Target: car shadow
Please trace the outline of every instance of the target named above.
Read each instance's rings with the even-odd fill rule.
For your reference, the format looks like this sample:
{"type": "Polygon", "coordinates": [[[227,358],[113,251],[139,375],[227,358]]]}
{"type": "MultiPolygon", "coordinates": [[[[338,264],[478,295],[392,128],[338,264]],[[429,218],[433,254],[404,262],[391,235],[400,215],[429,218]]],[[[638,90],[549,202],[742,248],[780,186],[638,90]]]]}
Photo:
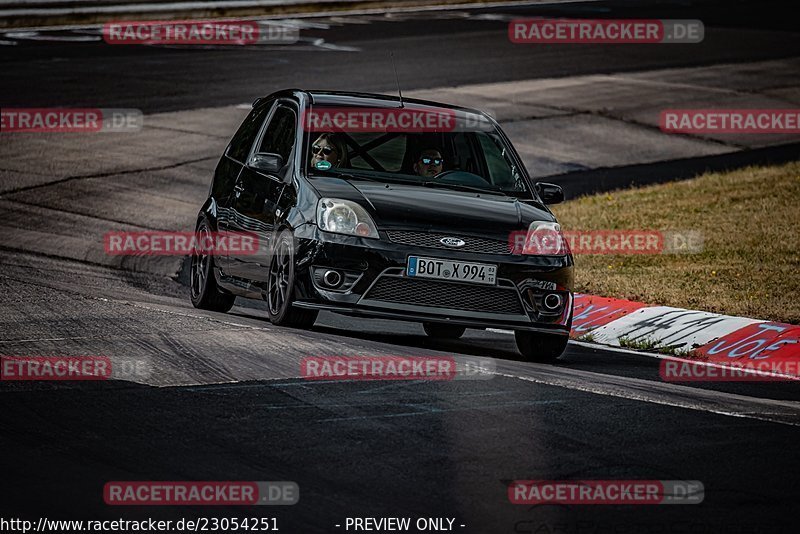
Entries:
{"type": "Polygon", "coordinates": [[[500,340],[494,337],[490,338],[471,335],[472,332],[481,333],[483,332],[467,330],[463,338],[456,340],[449,340],[433,339],[425,335],[402,333],[381,333],[349,330],[323,325],[315,325],[312,330],[316,332],[340,336],[432,350],[476,356],[487,356],[499,359],[523,361],[517,350],[512,336],[507,336],[509,341],[500,340]]]}

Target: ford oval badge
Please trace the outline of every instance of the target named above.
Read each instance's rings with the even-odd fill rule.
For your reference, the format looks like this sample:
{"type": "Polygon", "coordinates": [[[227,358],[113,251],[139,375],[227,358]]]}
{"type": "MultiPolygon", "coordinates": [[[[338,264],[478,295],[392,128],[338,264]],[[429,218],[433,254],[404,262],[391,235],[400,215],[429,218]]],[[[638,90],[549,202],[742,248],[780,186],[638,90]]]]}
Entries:
{"type": "Polygon", "coordinates": [[[465,246],[466,242],[461,239],[456,238],[452,237],[445,237],[440,239],[441,243],[449,247],[453,247],[458,248],[465,246]]]}

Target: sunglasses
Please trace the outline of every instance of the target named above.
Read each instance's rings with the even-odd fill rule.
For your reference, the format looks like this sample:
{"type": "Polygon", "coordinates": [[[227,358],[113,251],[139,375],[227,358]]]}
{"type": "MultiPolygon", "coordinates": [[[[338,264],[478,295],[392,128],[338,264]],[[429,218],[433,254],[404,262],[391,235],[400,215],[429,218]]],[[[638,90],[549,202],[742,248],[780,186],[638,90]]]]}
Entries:
{"type": "Polygon", "coordinates": [[[419,159],[423,164],[428,165],[432,164],[437,166],[442,165],[444,159],[440,158],[436,158],[424,157],[419,159]]]}
{"type": "Polygon", "coordinates": [[[313,145],[312,147],[312,151],[314,155],[318,155],[321,153],[326,156],[331,154],[336,150],[332,147],[328,146],[322,147],[318,145],[313,145]]]}

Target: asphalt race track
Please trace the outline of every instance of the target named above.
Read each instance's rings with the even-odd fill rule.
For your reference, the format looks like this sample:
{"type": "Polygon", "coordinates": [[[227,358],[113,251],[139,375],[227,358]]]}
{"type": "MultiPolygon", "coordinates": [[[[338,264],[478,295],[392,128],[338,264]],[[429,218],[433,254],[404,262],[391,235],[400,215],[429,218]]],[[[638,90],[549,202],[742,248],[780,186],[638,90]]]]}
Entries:
{"type": "Polygon", "coordinates": [[[358,16],[351,18],[299,19],[301,42],[291,46],[272,45],[268,51],[253,46],[242,50],[163,47],[106,46],[99,35],[85,32],[43,32],[34,39],[19,39],[16,46],[0,46],[0,59],[3,63],[3,104],[8,106],[55,105],[137,108],[147,113],[251,102],[254,98],[280,88],[291,87],[395,93],[396,87],[389,54],[393,51],[401,84],[405,90],[499,81],[747,61],[798,56],[800,47],[786,2],[728,2],[717,0],[682,2],[646,2],[626,1],[571,3],[561,5],[434,13],[358,16]],[[703,43],[653,47],[649,45],[548,46],[538,47],[515,46],[508,41],[506,29],[508,20],[541,15],[572,17],[701,19],[707,28],[703,43]],[[31,84],[31,78],[46,79],[48,84],[31,84]],[[742,39],[742,27],[749,28],[742,39]]]}
{"type": "MultiPolygon", "coordinates": [[[[146,364],[141,380],[75,384],[0,382],[0,517],[65,519],[275,517],[282,533],[343,532],[346,517],[454,517],[454,531],[469,533],[795,533],[800,459],[794,449],[800,434],[800,395],[794,382],[668,384],[659,378],[657,359],[573,342],[557,366],[521,363],[509,332],[469,330],[458,342],[427,339],[420,325],[322,314],[310,332],[271,326],[262,304],[240,300],[228,315],[193,309],[179,262],[169,277],[165,265],[103,264],[80,252],[71,237],[57,248],[32,237],[48,229],[54,236],[105,231],[123,224],[152,229],[174,224],[190,229],[194,220],[170,218],[172,206],[199,208],[219,153],[195,154],[197,161],[173,172],[158,159],[193,142],[177,127],[167,133],[159,154],[140,155],[138,175],[169,182],[157,196],[135,190],[136,183],[104,182],[103,173],[62,183],[48,176],[65,146],[55,133],[33,148],[26,172],[0,163],[0,181],[34,178],[35,186],[0,188],[5,227],[18,229],[20,238],[0,247],[0,355],[108,354],[146,364]],[[103,502],[103,484],[116,480],[244,480],[297,482],[302,497],[293,507],[110,507],[103,502]],[[706,489],[703,504],[666,506],[522,506],[509,503],[506,484],[517,479],[605,479],[700,480],[706,489]],[[439,355],[491,359],[496,371],[485,379],[442,382],[304,381],[298,363],[307,355],[439,355]]],[[[114,47],[96,40],[75,40],[91,31],[40,31],[35,39],[0,34],[0,62],[0,104],[4,107],[76,107],[135,108],[149,114],[238,105],[283,87],[395,92],[389,52],[393,50],[404,91],[484,83],[797,58],[800,52],[796,23],[778,2],[609,2],[406,14],[303,19],[299,45],[260,48],[114,47]],[[702,19],[707,38],[699,45],[514,47],[504,32],[510,18],[540,15],[702,19]]],[[[70,173],[78,175],[87,161],[103,153],[72,153],[70,173]]],[[[207,137],[224,147],[233,127],[225,124],[223,131],[208,131],[207,137]]],[[[592,188],[566,190],[568,198],[592,188]]]]}

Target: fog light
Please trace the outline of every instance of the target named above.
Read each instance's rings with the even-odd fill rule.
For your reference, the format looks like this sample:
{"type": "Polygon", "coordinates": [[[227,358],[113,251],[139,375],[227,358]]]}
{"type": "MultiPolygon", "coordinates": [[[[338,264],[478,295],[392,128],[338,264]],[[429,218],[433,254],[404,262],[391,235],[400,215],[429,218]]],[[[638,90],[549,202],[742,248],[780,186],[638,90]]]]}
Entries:
{"type": "Polygon", "coordinates": [[[560,309],[563,303],[563,300],[562,296],[556,293],[551,293],[546,295],[543,301],[544,308],[550,311],[556,311],[560,309]]]}
{"type": "Polygon", "coordinates": [[[338,271],[332,270],[327,270],[323,275],[323,280],[326,285],[331,288],[338,288],[341,284],[342,280],[342,276],[338,271]]]}

